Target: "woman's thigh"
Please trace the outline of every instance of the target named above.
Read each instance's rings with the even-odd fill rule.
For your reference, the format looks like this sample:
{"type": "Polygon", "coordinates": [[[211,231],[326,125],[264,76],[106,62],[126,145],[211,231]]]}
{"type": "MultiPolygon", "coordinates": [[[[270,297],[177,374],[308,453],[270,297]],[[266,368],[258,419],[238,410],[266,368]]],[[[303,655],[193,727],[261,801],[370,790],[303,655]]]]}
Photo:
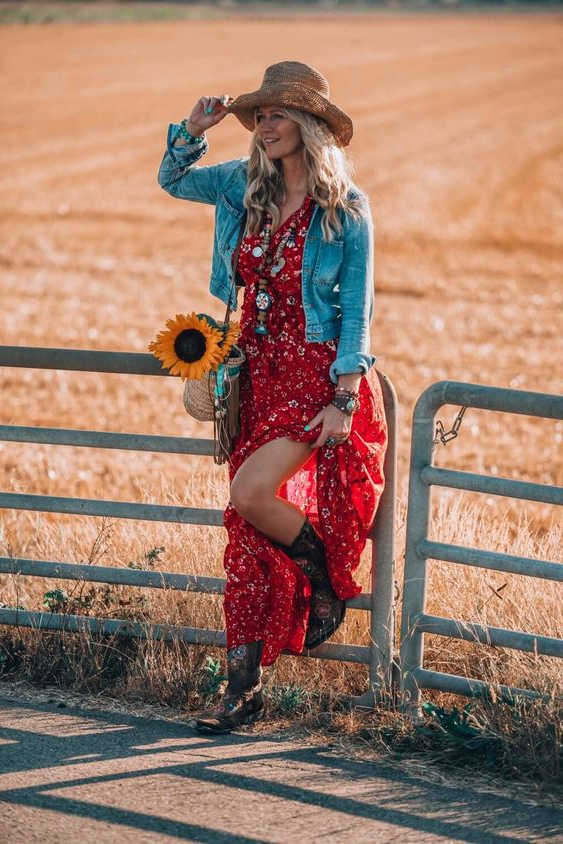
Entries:
{"type": "Polygon", "coordinates": [[[295,474],[298,470],[308,459],[312,452],[312,447],[307,443],[301,443],[285,437],[272,440],[259,448],[250,455],[238,469],[231,483],[230,493],[233,506],[256,503],[263,496],[275,495],[281,484],[295,474]]]}

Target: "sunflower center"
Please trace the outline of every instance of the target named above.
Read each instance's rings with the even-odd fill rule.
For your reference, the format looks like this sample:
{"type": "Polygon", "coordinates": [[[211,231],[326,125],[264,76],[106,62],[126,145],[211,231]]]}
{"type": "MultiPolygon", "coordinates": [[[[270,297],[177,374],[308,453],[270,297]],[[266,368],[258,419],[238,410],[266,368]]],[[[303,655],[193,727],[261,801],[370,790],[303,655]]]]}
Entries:
{"type": "Polygon", "coordinates": [[[196,329],[183,329],[177,336],[174,341],[174,350],[178,358],[189,363],[198,360],[204,356],[206,349],[206,341],[202,332],[196,329]]]}

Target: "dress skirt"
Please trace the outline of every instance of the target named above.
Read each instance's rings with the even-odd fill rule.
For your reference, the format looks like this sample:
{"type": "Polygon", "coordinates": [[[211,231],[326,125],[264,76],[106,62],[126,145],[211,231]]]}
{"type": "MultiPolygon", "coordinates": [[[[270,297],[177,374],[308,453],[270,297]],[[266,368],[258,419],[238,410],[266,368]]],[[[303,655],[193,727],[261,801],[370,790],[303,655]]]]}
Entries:
{"type": "MultiPolygon", "coordinates": [[[[304,242],[315,203],[310,195],[271,237],[270,248],[274,253],[280,238],[292,220],[297,228],[284,250],[285,266],[277,276],[269,276],[268,289],[274,300],[268,312],[268,335],[255,334],[257,271],[261,259],[252,255],[252,250],[261,240],[260,235],[246,236],[241,243],[238,270],[245,283],[238,343],[247,356],[240,374],[240,431],[235,441],[229,468],[230,483],[243,462],[257,449],[273,439],[285,437],[298,442],[314,443],[321,432],[321,424],[306,432],[303,427],[332,400],[335,386],[329,376],[329,368],[336,356],[338,339],[310,343],[305,338],[305,320],[301,296],[301,268],[304,242]]],[[[278,496],[295,504],[307,515],[325,544],[329,577],[338,598],[349,599],[362,591],[354,576],[373,523],[384,484],[383,466],[388,436],[381,389],[374,367],[359,380],[360,406],[352,418],[352,429],[347,439],[337,446],[315,448],[306,463],[276,491],[278,496]]],[[[302,653],[309,615],[310,583],[299,567],[265,535],[243,518],[229,502],[224,512],[224,525],[229,536],[223,560],[227,580],[224,599],[227,648],[261,639],[263,643],[262,665],[271,665],[282,651],[302,653]]]]}

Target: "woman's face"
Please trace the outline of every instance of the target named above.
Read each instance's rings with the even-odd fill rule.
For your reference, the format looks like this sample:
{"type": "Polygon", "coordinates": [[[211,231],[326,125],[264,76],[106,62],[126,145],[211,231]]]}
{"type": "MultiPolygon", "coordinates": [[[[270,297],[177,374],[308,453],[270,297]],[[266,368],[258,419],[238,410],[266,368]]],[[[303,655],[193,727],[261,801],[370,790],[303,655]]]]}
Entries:
{"type": "Polygon", "coordinates": [[[284,115],[282,111],[277,106],[263,106],[256,109],[255,118],[256,134],[262,141],[270,159],[276,159],[291,155],[303,147],[299,124],[284,115]]]}

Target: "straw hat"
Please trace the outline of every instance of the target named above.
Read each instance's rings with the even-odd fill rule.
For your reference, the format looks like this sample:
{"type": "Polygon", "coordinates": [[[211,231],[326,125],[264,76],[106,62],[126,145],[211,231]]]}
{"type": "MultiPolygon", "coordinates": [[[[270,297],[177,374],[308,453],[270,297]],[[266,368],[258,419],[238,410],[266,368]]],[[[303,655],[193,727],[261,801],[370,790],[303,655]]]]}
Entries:
{"type": "Polygon", "coordinates": [[[260,89],[237,97],[226,110],[233,113],[250,132],[255,130],[254,110],[257,106],[272,105],[291,107],[315,114],[326,122],[334,135],[338,145],[343,147],[348,145],[353,133],[353,125],[349,116],[329,101],[330,93],[328,81],[321,73],[309,65],[295,61],[282,61],[266,68],[260,89]]]}

